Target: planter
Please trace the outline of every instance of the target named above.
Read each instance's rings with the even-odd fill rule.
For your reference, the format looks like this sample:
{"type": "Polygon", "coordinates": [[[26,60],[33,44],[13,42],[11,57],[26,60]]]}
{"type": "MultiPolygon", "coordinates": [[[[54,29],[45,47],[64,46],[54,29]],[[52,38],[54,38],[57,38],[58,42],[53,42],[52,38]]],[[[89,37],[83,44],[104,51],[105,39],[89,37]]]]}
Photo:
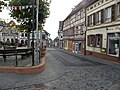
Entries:
{"type": "Polygon", "coordinates": [[[41,51],[41,56],[44,57],[46,53],[46,49],[43,48],[41,51]]]}

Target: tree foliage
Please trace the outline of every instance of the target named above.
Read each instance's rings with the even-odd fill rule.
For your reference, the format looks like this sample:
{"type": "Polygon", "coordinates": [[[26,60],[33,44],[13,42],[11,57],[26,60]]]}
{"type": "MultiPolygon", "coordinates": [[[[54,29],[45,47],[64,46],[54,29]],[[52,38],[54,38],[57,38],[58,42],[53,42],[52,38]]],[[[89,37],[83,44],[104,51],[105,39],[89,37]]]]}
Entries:
{"type": "MultiPolygon", "coordinates": [[[[33,9],[29,7],[29,8],[22,10],[13,10],[10,12],[10,16],[17,20],[20,24],[20,27],[18,28],[30,30],[32,29],[32,24],[33,20],[32,19],[33,13],[33,9]]],[[[38,21],[39,23],[39,27],[42,28],[43,24],[44,24],[46,19],[49,15],[50,14],[49,9],[50,1],[46,0],[47,1],[43,0],[39,0],[39,11],[38,15],[39,15],[38,21]]],[[[20,6],[33,5],[33,0],[13,0],[9,1],[9,6],[20,6]]],[[[36,22],[36,9],[35,7],[34,13],[35,17],[34,15],[35,18],[35,20],[36,22]]],[[[34,21],[34,23],[35,25],[36,23],[34,21]]],[[[36,6],[36,2],[35,5],[36,6]]]]}
{"type": "Polygon", "coordinates": [[[7,4],[5,2],[1,1],[0,2],[0,12],[2,12],[2,7],[1,6],[4,5],[6,6],[7,4]]]}

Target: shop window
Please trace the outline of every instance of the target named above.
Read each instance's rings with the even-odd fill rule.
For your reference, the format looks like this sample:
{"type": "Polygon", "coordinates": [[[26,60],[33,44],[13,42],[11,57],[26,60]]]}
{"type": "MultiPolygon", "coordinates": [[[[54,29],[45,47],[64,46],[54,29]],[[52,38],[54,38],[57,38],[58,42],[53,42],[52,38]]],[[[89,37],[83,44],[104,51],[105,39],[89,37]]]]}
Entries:
{"type": "Polygon", "coordinates": [[[120,42],[119,43],[120,39],[120,34],[116,33],[112,34],[109,34],[108,37],[108,54],[117,56],[118,58],[119,54],[119,50],[120,42]]]}

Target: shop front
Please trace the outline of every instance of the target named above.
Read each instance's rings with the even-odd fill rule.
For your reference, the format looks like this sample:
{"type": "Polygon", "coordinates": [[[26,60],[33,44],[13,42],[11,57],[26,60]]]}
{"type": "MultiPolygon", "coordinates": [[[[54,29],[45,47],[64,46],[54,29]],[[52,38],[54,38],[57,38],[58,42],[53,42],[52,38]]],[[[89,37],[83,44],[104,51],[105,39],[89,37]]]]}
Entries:
{"type": "Polygon", "coordinates": [[[116,57],[118,57],[119,61],[120,59],[120,33],[109,33],[108,36],[108,52],[107,50],[108,55],[116,57]]]}
{"type": "Polygon", "coordinates": [[[73,45],[74,47],[73,43],[73,40],[68,40],[68,49],[69,51],[73,51],[73,45]]]}
{"type": "Polygon", "coordinates": [[[75,53],[80,53],[81,51],[81,41],[75,41],[75,53]]]}
{"type": "Polygon", "coordinates": [[[107,53],[109,56],[113,56],[113,57],[117,58],[118,61],[120,61],[120,26],[116,26],[112,27],[108,27],[108,31],[107,38],[108,36],[107,44],[108,42],[107,46],[108,50],[107,48],[107,53]]]}
{"type": "Polygon", "coordinates": [[[63,49],[68,50],[68,40],[63,40],[63,49]]]}

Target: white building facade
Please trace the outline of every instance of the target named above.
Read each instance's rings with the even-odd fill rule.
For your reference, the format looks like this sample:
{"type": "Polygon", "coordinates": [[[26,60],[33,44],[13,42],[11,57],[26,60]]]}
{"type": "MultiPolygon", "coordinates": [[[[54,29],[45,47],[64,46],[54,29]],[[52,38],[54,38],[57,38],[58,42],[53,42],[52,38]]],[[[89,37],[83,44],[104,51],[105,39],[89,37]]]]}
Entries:
{"type": "Polygon", "coordinates": [[[107,59],[115,61],[120,61],[120,0],[96,0],[96,2],[90,5],[86,8],[86,22],[87,26],[86,39],[86,51],[87,55],[89,55],[105,59],[107,59]]]}

